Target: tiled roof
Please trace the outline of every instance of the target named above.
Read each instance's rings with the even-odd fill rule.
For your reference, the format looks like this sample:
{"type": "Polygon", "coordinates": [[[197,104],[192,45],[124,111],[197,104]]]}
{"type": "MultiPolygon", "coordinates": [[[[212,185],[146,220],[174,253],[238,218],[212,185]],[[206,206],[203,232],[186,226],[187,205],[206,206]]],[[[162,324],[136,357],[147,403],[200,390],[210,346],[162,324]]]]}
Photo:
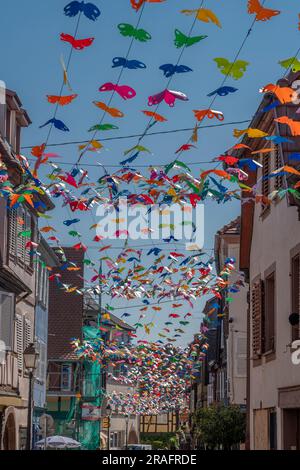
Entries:
{"type": "Polygon", "coordinates": [[[239,215],[238,217],[226,225],[221,228],[217,233],[219,235],[230,235],[239,234],[240,232],[241,217],[239,215]]]}

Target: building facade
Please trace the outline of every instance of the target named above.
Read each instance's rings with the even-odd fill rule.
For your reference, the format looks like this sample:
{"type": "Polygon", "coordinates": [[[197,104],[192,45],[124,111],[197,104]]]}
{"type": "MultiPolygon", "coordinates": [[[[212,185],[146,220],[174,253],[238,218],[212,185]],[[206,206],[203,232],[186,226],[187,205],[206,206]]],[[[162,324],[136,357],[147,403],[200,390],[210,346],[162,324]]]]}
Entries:
{"type": "MultiPolygon", "coordinates": [[[[29,376],[23,365],[23,353],[25,349],[34,339],[35,302],[36,282],[35,255],[28,242],[38,243],[38,214],[54,208],[46,195],[35,194],[32,206],[24,202],[13,208],[7,207],[7,202],[1,197],[0,202],[0,336],[2,355],[0,367],[0,448],[10,450],[23,449],[26,442],[28,406],[29,376]],[[21,236],[22,231],[26,234],[21,236]]],[[[15,188],[24,182],[26,175],[18,157],[20,150],[21,129],[30,125],[30,120],[19,99],[15,92],[6,90],[6,104],[1,106],[0,121],[0,154],[1,162],[5,164],[7,169],[10,183],[15,188]]]]}
{"type": "MultiPolygon", "coordinates": [[[[294,178],[279,171],[283,166],[298,167],[298,163],[289,158],[293,152],[300,152],[300,138],[292,136],[288,127],[273,120],[281,116],[287,116],[299,122],[298,106],[291,104],[279,105],[265,113],[261,111],[274,102],[274,95],[266,94],[250,126],[261,130],[269,134],[285,137],[290,141],[274,145],[270,152],[257,154],[256,159],[260,165],[256,172],[248,168],[250,186],[256,185],[256,193],[244,190],[242,203],[240,268],[244,270],[250,286],[247,322],[248,349],[247,353],[248,380],[247,384],[248,430],[247,447],[253,449],[300,449],[300,367],[292,362],[291,358],[293,341],[299,338],[300,289],[300,276],[299,261],[300,257],[299,202],[287,188],[293,188],[294,178]],[[294,312],[297,321],[291,322],[290,316],[294,312]],[[281,193],[276,192],[282,188],[286,190],[281,193]],[[278,171],[270,177],[270,173],[278,171]]],[[[262,139],[250,139],[246,138],[242,141],[254,151],[271,146],[262,139]]],[[[295,81],[299,79],[299,71],[278,82],[278,86],[292,87],[295,81]]],[[[250,150],[243,149],[238,155],[242,158],[250,158],[250,150]]]]}
{"type": "Polygon", "coordinates": [[[36,265],[36,298],[35,315],[34,338],[36,349],[39,354],[33,387],[33,447],[37,441],[43,437],[40,429],[39,422],[40,417],[46,412],[47,403],[46,396],[47,366],[47,352],[48,330],[48,315],[49,293],[49,270],[59,265],[59,260],[55,254],[54,250],[48,245],[44,238],[41,238],[38,250],[38,259],[36,265]]]}

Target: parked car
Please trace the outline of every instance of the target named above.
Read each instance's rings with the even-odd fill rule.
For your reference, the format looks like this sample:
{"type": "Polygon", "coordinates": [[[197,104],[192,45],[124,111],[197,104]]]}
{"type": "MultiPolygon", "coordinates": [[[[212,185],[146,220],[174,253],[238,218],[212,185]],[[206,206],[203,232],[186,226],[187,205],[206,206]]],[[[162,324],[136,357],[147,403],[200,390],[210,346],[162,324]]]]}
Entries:
{"type": "MultiPolygon", "coordinates": [[[[140,444],[130,444],[127,446],[127,450],[152,450],[152,445],[140,444]]],[[[122,448],[125,449],[126,449],[126,447],[122,448]]]]}

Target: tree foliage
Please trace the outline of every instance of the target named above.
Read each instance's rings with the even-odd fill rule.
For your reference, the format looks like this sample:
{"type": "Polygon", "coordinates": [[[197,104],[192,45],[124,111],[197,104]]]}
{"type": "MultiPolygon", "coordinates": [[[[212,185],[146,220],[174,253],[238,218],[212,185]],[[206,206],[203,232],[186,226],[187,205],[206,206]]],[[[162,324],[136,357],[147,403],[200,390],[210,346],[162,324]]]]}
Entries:
{"type": "Polygon", "coordinates": [[[212,406],[199,409],[195,414],[195,431],[200,441],[210,449],[215,449],[219,448],[226,449],[230,449],[235,445],[244,441],[246,424],[245,415],[238,406],[225,406],[212,406]]]}

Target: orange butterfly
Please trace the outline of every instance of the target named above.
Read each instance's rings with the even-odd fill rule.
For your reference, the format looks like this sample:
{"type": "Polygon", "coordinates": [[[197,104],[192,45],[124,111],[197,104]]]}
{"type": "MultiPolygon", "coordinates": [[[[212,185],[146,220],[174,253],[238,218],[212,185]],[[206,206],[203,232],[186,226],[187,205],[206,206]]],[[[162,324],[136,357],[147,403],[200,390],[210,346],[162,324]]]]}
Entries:
{"type": "Polygon", "coordinates": [[[274,16],[278,16],[281,12],[278,10],[269,9],[265,8],[261,5],[259,0],[248,0],[248,13],[251,14],[256,14],[256,21],[265,21],[270,19],[274,16]]]}
{"type": "Polygon", "coordinates": [[[161,115],[157,113],[150,111],[144,110],[142,111],[146,116],[153,117],[156,121],[161,122],[167,121],[167,119],[161,115]]]}
{"type": "Polygon", "coordinates": [[[119,110],[115,108],[111,108],[106,105],[106,104],[102,102],[98,102],[94,101],[93,103],[99,108],[103,110],[107,113],[111,115],[113,117],[118,118],[118,117],[120,118],[124,116],[124,113],[119,110]]]}
{"type": "Polygon", "coordinates": [[[61,106],[64,106],[71,103],[78,95],[76,94],[72,94],[74,95],[63,96],[47,95],[47,99],[49,103],[53,104],[57,104],[56,103],[61,106]]]}
{"type": "Polygon", "coordinates": [[[31,154],[36,157],[38,158],[42,157],[43,154],[45,150],[46,146],[46,145],[44,142],[42,145],[38,146],[34,146],[31,151],[31,154]]]}

